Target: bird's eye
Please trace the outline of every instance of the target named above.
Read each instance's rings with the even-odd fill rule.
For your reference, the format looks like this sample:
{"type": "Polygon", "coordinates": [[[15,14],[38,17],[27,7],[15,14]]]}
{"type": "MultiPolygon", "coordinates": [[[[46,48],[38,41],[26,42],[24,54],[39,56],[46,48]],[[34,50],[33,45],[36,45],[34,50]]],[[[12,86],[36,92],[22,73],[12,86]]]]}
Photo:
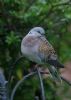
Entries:
{"type": "Polygon", "coordinates": [[[40,31],[36,31],[39,33],[40,33],[40,31]]]}
{"type": "Polygon", "coordinates": [[[29,34],[32,34],[30,31],[29,34]]]}

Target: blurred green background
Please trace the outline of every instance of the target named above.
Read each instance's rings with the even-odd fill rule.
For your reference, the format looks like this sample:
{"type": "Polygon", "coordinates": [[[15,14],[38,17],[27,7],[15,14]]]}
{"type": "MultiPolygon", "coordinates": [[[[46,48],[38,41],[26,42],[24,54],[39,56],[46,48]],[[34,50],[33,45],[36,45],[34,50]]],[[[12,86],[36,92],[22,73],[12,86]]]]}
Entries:
{"type": "MultiPolygon", "coordinates": [[[[4,70],[6,78],[8,81],[10,70],[10,68],[16,60],[21,55],[20,48],[21,41],[23,37],[27,34],[30,29],[36,26],[40,26],[44,28],[46,32],[46,37],[54,47],[57,53],[59,58],[62,63],[64,63],[71,60],[71,1],[69,0],[0,0],[0,68],[1,66],[4,70]]],[[[71,100],[71,97],[69,89],[70,87],[66,84],[64,83],[60,86],[62,87],[56,87],[50,79],[44,79],[44,82],[46,94],[46,100],[71,100]]],[[[31,77],[33,78],[28,79],[24,84],[19,87],[15,96],[15,100],[33,100],[34,98],[34,93],[38,87],[39,87],[37,78],[35,77],[31,77]]],[[[25,59],[20,60],[17,64],[13,66],[14,68],[13,72],[12,74],[13,78],[11,82],[12,87],[10,91],[12,90],[12,89],[19,80],[27,73],[30,68],[31,64],[30,63],[27,59],[23,58],[25,59]]]]}

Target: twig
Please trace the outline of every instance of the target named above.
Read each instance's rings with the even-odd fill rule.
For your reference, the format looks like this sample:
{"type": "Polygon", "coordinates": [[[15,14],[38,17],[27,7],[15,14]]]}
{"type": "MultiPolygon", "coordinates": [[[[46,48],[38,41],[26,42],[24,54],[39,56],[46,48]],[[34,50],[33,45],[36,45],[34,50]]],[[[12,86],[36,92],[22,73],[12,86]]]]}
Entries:
{"type": "MultiPolygon", "coordinates": [[[[68,80],[61,76],[61,79],[67,83],[67,84],[71,86],[71,82],[68,81],[68,80]]],[[[49,72],[47,72],[41,71],[41,74],[49,74],[49,72]]]]}
{"type": "MultiPolygon", "coordinates": [[[[67,83],[67,84],[71,86],[71,82],[70,82],[63,77],[61,75],[61,79],[67,83]]],[[[49,74],[49,72],[47,72],[41,71],[42,74],[49,74]]]]}
{"type": "MultiPolygon", "coordinates": [[[[13,100],[15,93],[18,88],[22,82],[31,76],[37,73],[38,72],[31,72],[31,73],[23,77],[22,80],[19,81],[14,88],[11,95],[11,100],[13,100]]],[[[42,81],[41,76],[39,71],[38,70],[39,77],[41,81],[42,91],[43,89],[42,93],[42,97],[43,95],[44,99],[41,100],[45,100],[44,93],[44,90],[42,81]]],[[[48,74],[48,72],[45,72],[45,73],[42,71],[41,70],[41,74],[48,74]]]]}
{"type": "Polygon", "coordinates": [[[61,79],[67,83],[67,84],[71,86],[71,82],[70,82],[61,76],[61,79]]]}
{"type": "MultiPolygon", "coordinates": [[[[61,79],[67,83],[67,84],[71,86],[71,82],[70,82],[63,77],[61,75],[61,79]]],[[[41,71],[42,74],[49,74],[49,72],[47,72],[41,71]]]]}
{"type": "Polygon", "coordinates": [[[37,66],[37,71],[39,78],[40,83],[41,93],[42,94],[41,97],[42,95],[42,100],[45,100],[45,96],[43,83],[41,75],[41,73],[38,67],[37,66]]]}
{"type": "MultiPolygon", "coordinates": [[[[39,78],[41,87],[42,96],[42,100],[45,100],[44,90],[43,83],[42,79],[41,74],[49,74],[49,72],[40,71],[38,67],[37,69],[37,73],[35,70],[35,72],[32,72],[22,78],[23,79],[19,81],[14,88],[11,95],[11,99],[9,100],[13,100],[14,98],[15,93],[18,88],[22,82],[31,76],[35,75],[34,74],[38,73],[39,78]]],[[[61,79],[71,86],[71,82],[67,81],[66,79],[61,76],[61,79]]],[[[35,99],[38,100],[38,98],[35,99]]]]}
{"type": "Polygon", "coordinates": [[[37,73],[38,72],[31,72],[31,73],[23,77],[22,80],[19,81],[14,88],[11,95],[11,99],[9,100],[13,100],[15,93],[18,88],[22,82],[31,76],[37,73]]]}

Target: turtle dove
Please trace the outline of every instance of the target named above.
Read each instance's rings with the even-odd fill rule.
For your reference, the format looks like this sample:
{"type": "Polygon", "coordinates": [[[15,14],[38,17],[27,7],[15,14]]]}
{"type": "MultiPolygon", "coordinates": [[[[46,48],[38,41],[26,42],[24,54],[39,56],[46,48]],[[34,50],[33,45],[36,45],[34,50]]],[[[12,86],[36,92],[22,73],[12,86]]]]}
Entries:
{"type": "Polygon", "coordinates": [[[59,76],[56,68],[64,68],[64,64],[63,66],[58,60],[58,58],[53,47],[52,46],[47,40],[45,36],[45,32],[43,28],[41,27],[36,27],[32,28],[29,32],[23,39],[21,43],[21,50],[22,54],[30,60],[30,61],[35,62],[38,64],[42,64],[40,65],[44,64],[48,64],[47,63],[51,65],[53,65],[48,67],[48,68],[50,72],[52,75],[53,76],[56,78],[60,78],[59,79],[61,78],[59,76]]]}

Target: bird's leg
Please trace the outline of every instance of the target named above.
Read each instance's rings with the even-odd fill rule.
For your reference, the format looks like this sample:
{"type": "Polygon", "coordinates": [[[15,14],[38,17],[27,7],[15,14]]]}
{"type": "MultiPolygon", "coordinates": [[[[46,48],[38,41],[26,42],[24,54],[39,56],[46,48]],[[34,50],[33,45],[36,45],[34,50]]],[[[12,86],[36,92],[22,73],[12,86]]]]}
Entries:
{"type": "Polygon", "coordinates": [[[37,64],[33,67],[35,67],[35,69],[39,67],[39,65],[37,64]]]}
{"type": "Polygon", "coordinates": [[[40,65],[36,64],[32,67],[35,69],[32,70],[36,71],[39,66],[40,65]]]}
{"type": "Polygon", "coordinates": [[[35,71],[38,66],[39,65],[33,62],[30,62],[30,72],[31,72],[35,71]]]}

